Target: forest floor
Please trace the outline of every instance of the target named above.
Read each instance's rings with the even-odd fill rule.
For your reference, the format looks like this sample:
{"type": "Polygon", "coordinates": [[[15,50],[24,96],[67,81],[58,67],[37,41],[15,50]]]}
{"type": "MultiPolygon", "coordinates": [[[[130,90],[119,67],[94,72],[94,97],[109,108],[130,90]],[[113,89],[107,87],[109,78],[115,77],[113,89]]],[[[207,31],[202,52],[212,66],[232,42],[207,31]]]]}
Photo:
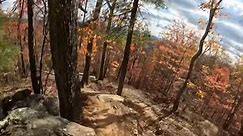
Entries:
{"type": "MultiPolygon", "coordinates": [[[[82,96],[81,100],[84,105],[83,114],[84,112],[84,118],[82,122],[82,125],[92,128],[95,130],[97,136],[154,136],[158,135],[165,136],[220,136],[219,132],[220,130],[212,123],[204,119],[200,116],[194,113],[189,110],[186,110],[182,113],[164,118],[159,122],[158,118],[164,115],[168,108],[172,106],[164,103],[158,104],[151,99],[149,94],[144,93],[143,91],[139,90],[127,85],[124,86],[123,93],[122,97],[115,94],[117,88],[117,84],[109,81],[105,80],[97,83],[91,83],[81,90],[82,92],[82,96]]],[[[11,83],[11,84],[0,87],[1,96],[2,98],[9,94],[13,94],[16,89],[21,88],[30,88],[30,79],[24,79],[15,83],[11,83]]],[[[48,93],[48,95],[56,96],[56,92],[53,90],[54,86],[48,86],[49,90],[54,92],[48,93]]]]}

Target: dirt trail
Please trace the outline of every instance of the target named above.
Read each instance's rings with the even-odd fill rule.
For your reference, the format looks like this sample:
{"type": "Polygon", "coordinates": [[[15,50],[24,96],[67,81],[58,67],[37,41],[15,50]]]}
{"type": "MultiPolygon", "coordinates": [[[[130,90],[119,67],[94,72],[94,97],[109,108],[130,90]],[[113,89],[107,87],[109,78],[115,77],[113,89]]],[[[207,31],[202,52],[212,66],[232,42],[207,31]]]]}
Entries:
{"type": "Polygon", "coordinates": [[[197,115],[188,111],[186,111],[180,116],[175,115],[165,118],[159,122],[157,119],[160,116],[164,114],[160,112],[163,108],[163,106],[157,105],[142,91],[126,85],[124,87],[123,93],[123,97],[115,95],[114,96],[117,86],[115,83],[110,83],[106,82],[106,83],[93,84],[83,89],[84,93],[87,97],[85,111],[86,123],[95,128],[98,136],[114,135],[115,136],[156,136],[154,135],[168,136],[217,136],[218,130],[216,126],[209,122],[204,120],[200,120],[201,118],[197,115]],[[211,128],[205,128],[203,126],[211,126],[211,128]],[[148,126],[149,123],[152,126],[148,126]]]}

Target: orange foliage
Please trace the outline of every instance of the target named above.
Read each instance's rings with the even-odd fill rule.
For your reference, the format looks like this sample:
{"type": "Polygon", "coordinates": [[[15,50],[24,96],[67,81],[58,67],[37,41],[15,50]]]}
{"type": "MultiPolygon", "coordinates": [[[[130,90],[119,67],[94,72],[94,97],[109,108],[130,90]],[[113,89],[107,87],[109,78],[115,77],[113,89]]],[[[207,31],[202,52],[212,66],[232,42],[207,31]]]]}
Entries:
{"type": "Polygon", "coordinates": [[[211,84],[211,86],[216,88],[219,92],[220,91],[226,92],[228,87],[230,86],[229,80],[230,76],[230,72],[229,68],[225,67],[219,67],[221,68],[216,68],[212,71],[212,75],[208,76],[207,79],[209,83],[210,86],[211,84]]]}

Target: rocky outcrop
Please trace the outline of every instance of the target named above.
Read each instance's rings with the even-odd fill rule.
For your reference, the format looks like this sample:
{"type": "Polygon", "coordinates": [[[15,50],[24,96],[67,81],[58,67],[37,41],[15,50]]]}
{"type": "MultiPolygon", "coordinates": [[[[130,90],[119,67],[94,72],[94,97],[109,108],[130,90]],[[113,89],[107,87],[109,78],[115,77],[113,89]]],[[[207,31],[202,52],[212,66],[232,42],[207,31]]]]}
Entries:
{"type": "Polygon", "coordinates": [[[16,93],[11,96],[11,95],[5,97],[1,100],[0,101],[0,120],[7,116],[9,112],[15,109],[20,108],[27,107],[31,107],[32,109],[43,110],[47,111],[50,114],[55,116],[59,115],[58,97],[51,97],[40,95],[34,95],[36,94],[31,95],[31,90],[27,89],[23,89],[16,92],[16,93]]]}
{"type": "Polygon", "coordinates": [[[201,136],[218,136],[219,134],[219,132],[218,127],[209,121],[207,120],[205,120],[200,122],[199,121],[198,126],[197,124],[199,134],[201,134],[201,136]]]}
{"type": "Polygon", "coordinates": [[[0,128],[1,130],[0,135],[2,136],[6,135],[15,136],[65,136],[95,136],[95,132],[94,129],[83,126],[73,122],[71,122],[58,116],[53,116],[44,111],[32,109],[30,108],[19,108],[10,112],[10,114],[2,121],[0,121],[0,128]]]}
{"type": "MultiPolygon", "coordinates": [[[[7,116],[2,115],[3,119],[0,122],[0,135],[3,136],[96,136],[94,129],[87,127],[81,125],[67,120],[58,116],[59,114],[58,99],[54,97],[47,97],[40,95],[29,95],[31,94],[26,95],[20,92],[17,92],[18,95],[16,93],[12,96],[5,97],[2,102],[1,107],[8,106],[7,111],[4,111],[5,113],[7,112],[7,116]],[[17,95],[22,97],[20,97],[16,98],[17,95]]],[[[1,111],[6,110],[6,108],[1,108],[0,107],[1,111]]]]}
{"type": "MultiPolygon", "coordinates": [[[[161,109],[156,109],[159,107],[153,105],[141,95],[133,89],[133,90],[128,89],[124,89],[123,97],[115,95],[109,94],[105,94],[105,92],[93,91],[89,88],[84,88],[82,93],[86,98],[84,111],[85,123],[90,127],[95,128],[96,134],[100,136],[114,135],[115,136],[128,136],[132,135],[147,136],[208,136],[218,136],[219,129],[212,123],[210,121],[206,120],[199,115],[193,112],[186,110],[179,115],[174,115],[164,118],[160,121],[157,120],[160,115],[161,117],[161,109]]],[[[106,92],[109,93],[109,91],[106,92]]]]}
{"type": "MultiPolygon", "coordinates": [[[[152,105],[152,103],[142,95],[134,90],[129,89],[125,89],[123,97],[117,95],[109,94],[109,91],[105,92],[93,89],[86,86],[82,91],[82,95],[81,99],[83,106],[83,119],[82,123],[89,127],[86,127],[59,117],[58,99],[54,97],[48,97],[40,95],[27,95],[22,100],[18,99],[11,107],[7,116],[0,123],[0,135],[3,136],[7,135],[14,136],[43,136],[47,135],[54,136],[111,136],[129,136],[133,135],[146,136],[154,136],[158,135],[165,136],[217,136],[220,130],[211,122],[201,117],[197,114],[188,110],[186,110],[178,115],[173,115],[162,119],[161,121],[157,120],[160,115],[161,117],[161,106],[152,105]]],[[[9,96],[5,101],[10,101],[14,97],[9,96]]]]}
{"type": "Polygon", "coordinates": [[[138,124],[137,123],[136,117],[138,117],[136,112],[132,109],[128,107],[123,104],[124,100],[124,98],[120,96],[116,95],[108,94],[104,94],[92,91],[83,90],[83,95],[87,96],[85,103],[86,105],[84,109],[84,123],[93,128],[95,128],[96,134],[99,136],[127,136],[138,135],[137,128],[138,124]]]}
{"type": "Polygon", "coordinates": [[[7,96],[1,100],[1,107],[0,105],[1,109],[1,119],[6,116],[8,115],[8,111],[9,111],[13,108],[15,108],[22,105],[24,106],[26,105],[23,105],[22,100],[23,100],[30,96],[31,92],[31,90],[27,89],[24,89],[16,91],[16,93],[11,96],[7,96]]]}

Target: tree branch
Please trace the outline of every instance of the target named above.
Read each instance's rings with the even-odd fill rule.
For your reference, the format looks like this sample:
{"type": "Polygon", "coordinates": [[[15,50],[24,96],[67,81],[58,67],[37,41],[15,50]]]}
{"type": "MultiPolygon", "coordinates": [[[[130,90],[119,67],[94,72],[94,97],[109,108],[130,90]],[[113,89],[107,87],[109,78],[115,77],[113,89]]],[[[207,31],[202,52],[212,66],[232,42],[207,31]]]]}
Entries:
{"type": "Polygon", "coordinates": [[[0,4],[5,1],[7,0],[0,0],[0,4]]]}
{"type": "Polygon", "coordinates": [[[105,0],[110,10],[112,9],[112,7],[109,1],[107,0],[105,0]]]}
{"type": "Polygon", "coordinates": [[[82,3],[80,2],[78,6],[79,9],[85,13],[87,13],[87,10],[86,9],[82,7],[82,3]]]}

